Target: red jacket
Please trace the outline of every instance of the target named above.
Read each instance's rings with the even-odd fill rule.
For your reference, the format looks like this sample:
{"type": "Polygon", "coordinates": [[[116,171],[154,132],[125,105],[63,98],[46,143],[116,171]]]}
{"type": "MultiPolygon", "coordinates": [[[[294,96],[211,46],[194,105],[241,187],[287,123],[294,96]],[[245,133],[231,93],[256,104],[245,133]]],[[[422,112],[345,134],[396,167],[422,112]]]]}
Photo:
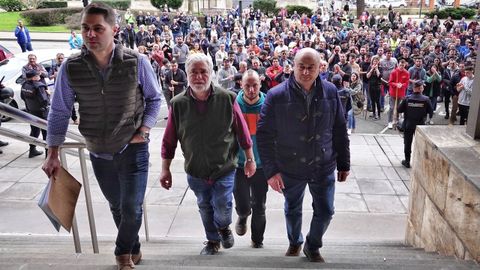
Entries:
{"type": "Polygon", "coordinates": [[[268,83],[268,86],[271,88],[279,84],[280,83],[275,80],[276,75],[277,75],[283,71],[283,67],[279,65],[276,69],[273,65],[266,69],[266,74],[270,79],[268,83]]]}
{"type": "Polygon", "coordinates": [[[402,99],[405,97],[407,88],[409,84],[409,81],[410,77],[409,72],[405,69],[401,72],[397,67],[390,75],[388,83],[389,83],[389,95],[392,97],[397,97],[402,99]],[[402,83],[402,88],[398,88],[394,85],[398,83],[402,83]]]}

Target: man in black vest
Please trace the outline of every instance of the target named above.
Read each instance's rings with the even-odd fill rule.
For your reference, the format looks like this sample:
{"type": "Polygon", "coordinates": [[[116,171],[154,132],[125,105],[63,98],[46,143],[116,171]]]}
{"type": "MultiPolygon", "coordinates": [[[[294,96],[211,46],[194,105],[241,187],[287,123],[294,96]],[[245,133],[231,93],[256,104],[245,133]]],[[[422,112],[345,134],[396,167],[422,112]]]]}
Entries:
{"type": "Polygon", "coordinates": [[[210,81],[213,73],[213,63],[211,58],[205,54],[195,53],[188,58],[186,65],[188,85],[188,89],[172,99],[167,123],[162,144],[162,169],[160,180],[162,187],[168,190],[172,185],[172,175],[170,171],[170,165],[174,157],[177,141],[180,141],[185,159],[185,169],[190,189],[195,193],[207,240],[206,245],[200,255],[216,255],[221,244],[226,250],[234,245],[234,240],[230,225],[232,221],[232,199],[235,171],[237,161],[238,145],[245,151],[244,173],[248,179],[255,174],[256,166],[250,135],[234,93],[216,86],[210,81]]]}
{"type": "MultiPolygon", "coordinates": [[[[32,70],[27,71],[26,76],[27,81],[23,83],[21,90],[21,98],[25,101],[27,112],[33,115],[46,120],[48,115],[49,97],[47,87],[44,83],[40,82],[41,79],[38,71],[32,69],[32,70]]],[[[36,150],[36,146],[30,143],[29,159],[42,154],[44,152],[36,150]]],[[[30,136],[31,136],[37,139],[40,133],[40,128],[35,126],[31,125],[31,129],[30,136]]],[[[47,139],[46,138],[46,130],[41,130],[43,140],[47,139]]]]}
{"type": "Polygon", "coordinates": [[[124,270],[133,269],[142,257],[138,233],[141,226],[143,211],[142,207],[148,178],[149,154],[148,146],[150,129],[155,125],[160,107],[160,88],[155,74],[147,57],[123,46],[114,40],[114,36],[118,29],[115,25],[115,11],[105,3],[90,3],[83,11],[81,17],[82,35],[86,45],[79,54],[73,55],[59,68],[49,119],[47,143],[49,147],[48,156],[42,168],[49,177],[57,172],[60,167],[58,156],[58,148],[64,141],[70,115],[76,96],[78,101],[80,118],[79,131],[85,138],[86,146],[90,153],[90,158],[95,175],[102,192],[108,201],[118,233],[114,252],[118,269],[124,270]]]}
{"type": "Polygon", "coordinates": [[[424,87],[424,83],[421,79],[413,84],[413,94],[409,96],[402,101],[398,107],[398,113],[404,113],[404,121],[403,125],[404,131],[404,149],[405,159],[400,162],[405,168],[410,168],[411,147],[415,130],[417,125],[424,125],[426,119],[427,113],[431,118],[433,115],[433,110],[432,106],[428,97],[422,94],[424,87]]]}

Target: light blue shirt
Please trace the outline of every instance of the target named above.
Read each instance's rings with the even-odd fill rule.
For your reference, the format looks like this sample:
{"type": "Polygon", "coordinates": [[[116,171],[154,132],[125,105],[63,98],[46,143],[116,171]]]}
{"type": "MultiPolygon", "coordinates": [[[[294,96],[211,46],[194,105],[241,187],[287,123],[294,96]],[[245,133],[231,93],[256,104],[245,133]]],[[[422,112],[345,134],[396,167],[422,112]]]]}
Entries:
{"type": "MultiPolygon", "coordinates": [[[[68,125],[75,99],[75,92],[70,86],[65,68],[66,65],[61,65],[55,84],[55,88],[48,117],[47,140],[48,147],[53,147],[60,146],[65,140],[65,135],[67,131],[68,125]]],[[[139,55],[138,62],[138,84],[141,85],[145,102],[145,107],[142,125],[151,128],[156,124],[158,114],[160,110],[161,98],[160,94],[161,90],[152,67],[148,59],[145,55],[139,55]]],[[[104,75],[104,71],[98,70],[98,72],[104,75]]],[[[109,68],[113,57],[113,52],[110,61],[109,68]]]]}

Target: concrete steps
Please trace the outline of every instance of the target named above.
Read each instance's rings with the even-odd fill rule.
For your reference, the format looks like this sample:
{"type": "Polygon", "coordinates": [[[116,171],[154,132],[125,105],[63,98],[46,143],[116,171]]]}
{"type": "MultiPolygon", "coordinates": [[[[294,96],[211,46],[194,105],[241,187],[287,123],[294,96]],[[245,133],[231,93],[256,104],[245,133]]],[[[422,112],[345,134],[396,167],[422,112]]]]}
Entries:
{"type": "MultiPolygon", "coordinates": [[[[336,241],[325,243],[325,247],[321,249],[322,255],[328,263],[322,264],[309,263],[303,255],[299,257],[287,257],[283,256],[287,246],[285,239],[265,239],[265,249],[253,249],[249,247],[247,242],[239,240],[231,250],[221,250],[219,256],[202,256],[198,255],[203,246],[201,239],[187,238],[160,238],[142,244],[143,259],[136,269],[320,269],[433,269],[453,269],[457,270],[470,269],[479,269],[478,265],[472,262],[455,260],[455,258],[442,256],[433,253],[429,253],[394,242],[357,242],[353,243],[336,241]]],[[[87,240],[82,242],[82,247],[86,248],[82,254],[74,254],[72,239],[60,236],[50,237],[22,236],[0,236],[0,270],[21,270],[66,269],[70,270],[83,269],[114,270],[113,241],[100,241],[100,254],[92,254],[87,240]]]]}

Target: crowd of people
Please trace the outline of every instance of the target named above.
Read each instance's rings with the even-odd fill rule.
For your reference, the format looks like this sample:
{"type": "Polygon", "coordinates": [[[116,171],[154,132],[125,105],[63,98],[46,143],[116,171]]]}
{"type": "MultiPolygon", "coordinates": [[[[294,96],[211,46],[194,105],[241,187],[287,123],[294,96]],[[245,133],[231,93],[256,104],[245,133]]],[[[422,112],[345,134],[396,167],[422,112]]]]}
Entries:
{"type": "MultiPolygon", "coordinates": [[[[233,9],[223,14],[206,15],[202,23],[195,17],[180,11],[172,17],[164,10],[161,14],[140,12],[136,17],[129,10],[123,18],[117,17],[117,23],[124,26],[118,33],[117,37],[124,45],[149,55],[162,84],[167,101],[187,86],[185,79],[179,82],[170,78],[184,78],[184,64],[187,56],[193,53],[203,53],[212,58],[216,81],[225,88],[236,92],[240,90],[241,75],[248,69],[256,70],[260,76],[262,93],[290,77],[292,70],[293,58],[298,50],[309,47],[318,51],[322,57],[321,77],[336,84],[343,98],[347,114],[349,133],[355,130],[355,115],[368,110],[373,121],[380,119],[385,112],[388,120],[388,128],[395,128],[399,116],[395,108],[405,96],[412,93],[414,81],[422,80],[426,82],[425,93],[430,99],[435,112],[439,101],[445,103],[445,111],[440,113],[453,124],[457,119],[458,112],[464,120],[466,110],[458,110],[456,85],[464,75],[464,67],[473,66],[479,41],[480,27],[475,19],[468,23],[464,18],[456,23],[451,19],[425,18],[420,22],[409,18],[405,19],[391,7],[387,15],[375,15],[365,11],[356,23],[351,12],[343,10],[329,11],[320,7],[312,16],[295,12],[289,15],[284,8],[275,16],[268,16],[250,6],[242,11],[233,9]]],[[[434,124],[430,118],[427,123],[434,124]]]]}
{"type": "MultiPolygon", "coordinates": [[[[271,18],[250,7],[242,11],[232,9],[224,14],[208,15],[201,24],[196,17],[178,11],[172,18],[165,7],[161,15],[140,12],[135,17],[129,10],[121,17],[105,4],[92,2],[82,13],[82,51],[62,64],[62,55],[57,55],[58,66],[50,76],[36,64],[34,54],[24,75],[35,88],[42,75],[57,79],[48,119],[48,153],[43,169],[49,177],[59,170],[58,148],[63,142],[75,99],[79,102],[80,130],[85,139],[96,178],[109,204],[118,232],[114,252],[119,269],[134,269],[142,257],[138,233],[141,225],[149,162],[149,132],[157,120],[162,90],[169,109],[162,145],[162,170],[159,181],[164,189],[170,189],[174,182],[170,168],[179,141],[182,148],[189,187],[195,194],[207,240],[201,255],[216,255],[221,246],[226,249],[233,247],[234,237],[231,228],[234,196],[238,218],[234,230],[240,236],[247,232],[247,220],[250,215],[252,248],[262,248],[266,224],[265,207],[268,186],[285,196],[285,215],[289,245],[285,256],[299,256],[301,249],[310,262],[325,262],[319,251],[323,244],[323,236],[333,216],[335,181],[346,182],[350,169],[349,134],[356,129],[355,115],[369,110],[372,121],[380,119],[387,112],[388,128],[395,127],[401,113],[405,113],[405,167],[409,167],[409,148],[416,125],[431,121],[439,99],[445,101],[445,116],[453,125],[458,109],[462,126],[468,121],[468,109],[473,88],[473,67],[480,39],[478,22],[426,19],[419,24],[411,19],[404,20],[391,8],[387,16],[364,13],[356,24],[348,10],[318,10],[311,16],[295,12],[289,15],[285,8],[271,18]],[[307,184],[313,199],[313,216],[309,231],[304,238],[302,231],[302,203],[307,184]]],[[[79,40],[72,31],[71,46],[77,46],[79,40]]],[[[32,157],[43,153],[33,149],[30,153],[32,157]]],[[[48,108],[48,99],[41,103],[48,108]]]]}

